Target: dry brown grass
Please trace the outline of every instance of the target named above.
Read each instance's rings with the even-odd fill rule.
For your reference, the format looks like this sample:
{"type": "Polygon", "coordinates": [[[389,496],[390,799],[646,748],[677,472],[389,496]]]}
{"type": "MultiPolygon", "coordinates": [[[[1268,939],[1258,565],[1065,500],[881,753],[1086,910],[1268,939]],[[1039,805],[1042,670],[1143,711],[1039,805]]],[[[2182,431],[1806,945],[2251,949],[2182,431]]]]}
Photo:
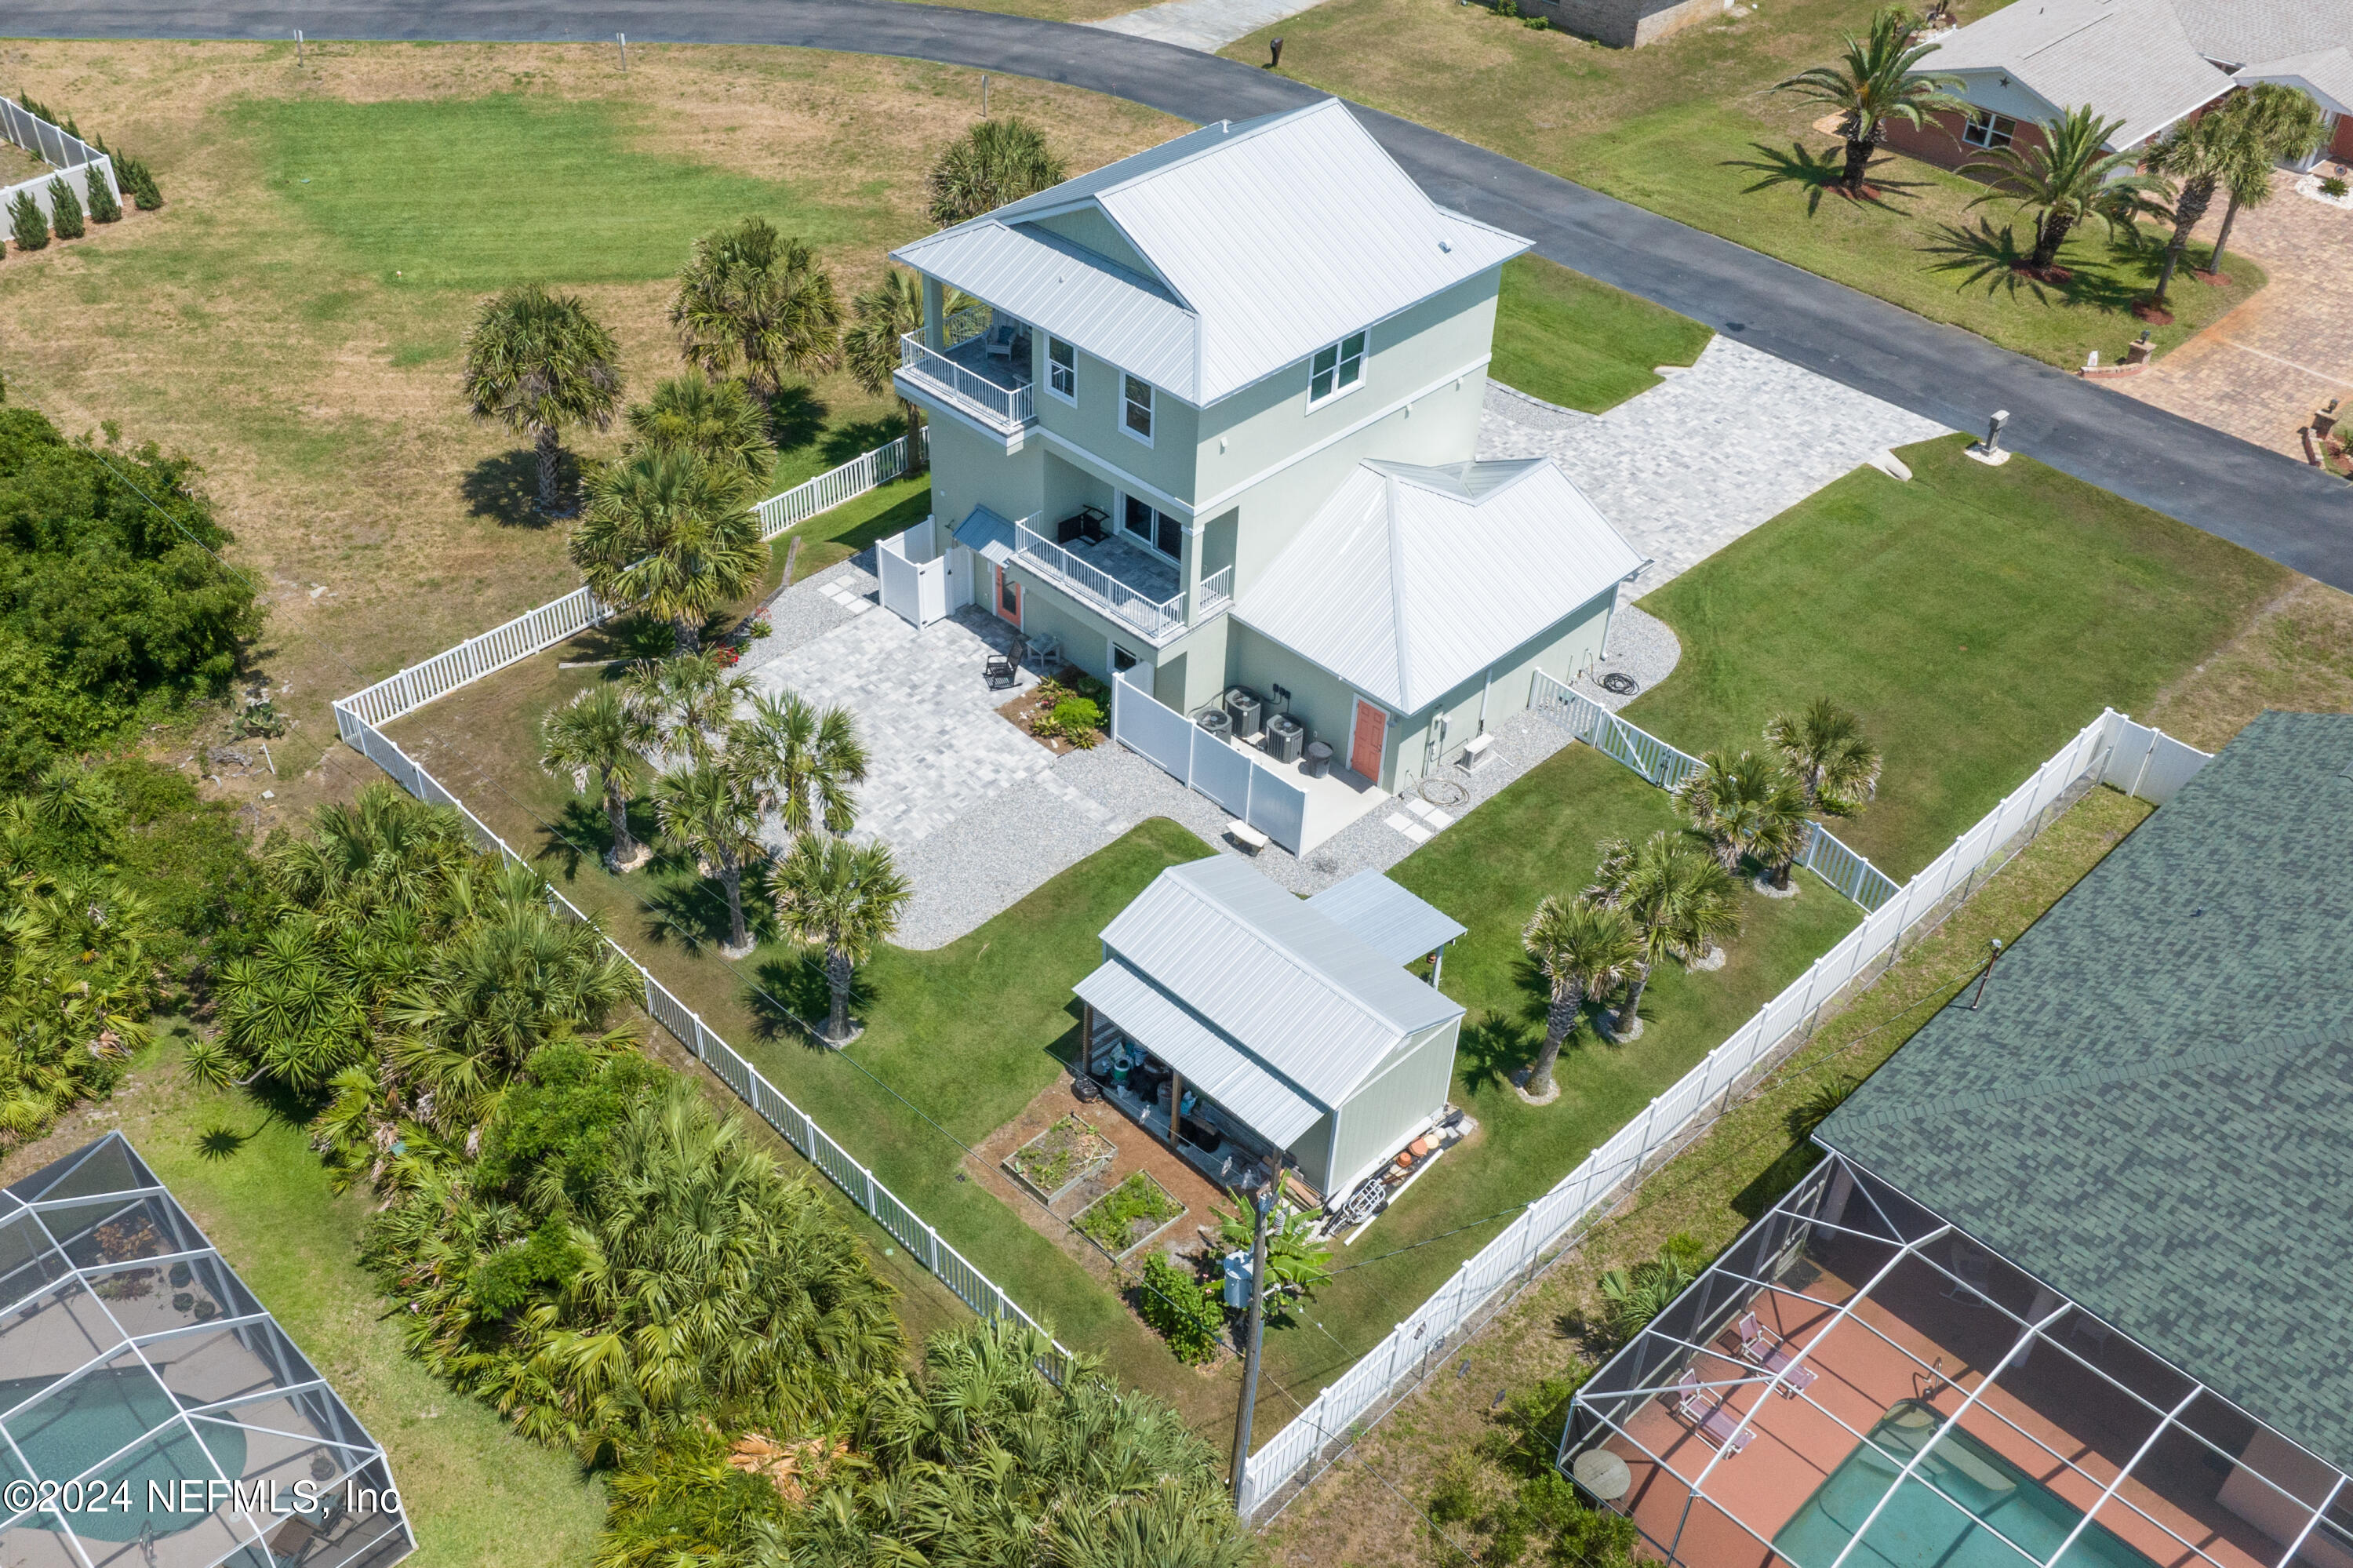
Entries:
{"type": "Polygon", "coordinates": [[[2203,749],[2218,750],[2243,726],[2266,709],[2330,712],[2353,711],[2353,596],[2311,579],[2298,577],[2288,590],[2267,605],[2230,641],[2188,675],[2158,694],[2144,719],[2203,749]]]}
{"type": "MultiPolygon", "coordinates": [[[[327,702],[574,587],[561,528],[522,515],[510,498],[521,442],[468,419],[456,396],[457,347],[479,291],[408,287],[292,207],[270,145],[244,110],[276,101],[477,101],[493,93],[609,105],[624,118],[630,149],[776,183],[767,216],[788,230],[808,220],[845,291],[879,274],[886,248],[925,231],[923,176],[936,150],[978,114],[979,73],[915,62],[771,48],[637,48],[623,77],[608,46],[312,45],[300,66],[290,45],[15,41],[0,47],[0,76],[150,161],[170,203],[0,267],[0,360],[13,401],[39,408],[74,435],[116,421],[124,439],[192,455],[236,544],[229,558],[260,574],[271,617],[255,660],[299,726],[275,750],[280,776],[264,823],[315,797],[320,781],[303,779],[334,735],[327,702]]],[[[990,106],[1038,120],[1076,170],[1089,168],[1174,134],[1180,123],[1135,106],[1058,86],[997,75],[990,106]]],[[[619,336],[628,394],[638,397],[680,364],[664,322],[665,279],[576,287],[619,336]]],[[[883,409],[837,376],[814,390],[839,415],[883,409]]],[[[618,450],[609,434],[574,442],[591,460],[618,450]]],[[[596,216],[597,191],[580,190],[583,221],[596,216]]]]}

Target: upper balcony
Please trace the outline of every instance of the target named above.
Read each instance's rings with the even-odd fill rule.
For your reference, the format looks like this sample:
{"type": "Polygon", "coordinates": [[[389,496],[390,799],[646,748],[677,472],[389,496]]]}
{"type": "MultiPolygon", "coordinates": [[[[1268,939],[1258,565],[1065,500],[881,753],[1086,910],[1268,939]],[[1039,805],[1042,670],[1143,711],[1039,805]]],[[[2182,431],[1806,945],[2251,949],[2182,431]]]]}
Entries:
{"type": "Polygon", "coordinates": [[[945,347],[935,350],[926,345],[921,333],[902,336],[900,376],[1003,435],[1016,435],[1036,420],[1029,328],[1008,316],[994,321],[987,309],[971,308],[950,314],[944,324],[945,347]]]}
{"type": "MultiPolygon", "coordinates": [[[[1117,536],[1073,529],[1066,544],[1056,544],[1026,524],[1017,524],[1017,556],[1024,566],[1159,646],[1174,639],[1189,625],[1179,573],[1174,563],[1117,536]]],[[[1201,580],[1199,609],[1204,616],[1229,606],[1232,569],[1229,567],[1201,580]]]]}

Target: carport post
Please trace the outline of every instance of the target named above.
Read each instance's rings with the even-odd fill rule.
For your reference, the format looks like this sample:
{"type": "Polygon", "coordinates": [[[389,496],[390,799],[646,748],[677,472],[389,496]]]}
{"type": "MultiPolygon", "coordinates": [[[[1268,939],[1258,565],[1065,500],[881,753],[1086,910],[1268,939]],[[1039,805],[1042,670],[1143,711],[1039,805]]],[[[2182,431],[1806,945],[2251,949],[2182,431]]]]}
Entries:
{"type": "Polygon", "coordinates": [[[1177,1129],[1181,1113],[1180,1107],[1184,1086],[1182,1075],[1171,1066],[1170,1109],[1166,1140],[1171,1152],[1179,1152],[1177,1129]]]}

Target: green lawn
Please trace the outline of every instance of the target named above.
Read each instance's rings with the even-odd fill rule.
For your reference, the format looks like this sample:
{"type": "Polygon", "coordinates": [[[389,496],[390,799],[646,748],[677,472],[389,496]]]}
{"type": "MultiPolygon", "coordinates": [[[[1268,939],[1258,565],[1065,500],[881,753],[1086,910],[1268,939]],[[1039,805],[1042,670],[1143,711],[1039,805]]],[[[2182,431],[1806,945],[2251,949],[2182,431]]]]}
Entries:
{"type": "Polygon", "coordinates": [[[781,562],[796,538],[802,544],[795,572],[797,582],[857,554],[881,539],[920,523],[930,512],[930,488],[928,475],[888,482],[854,500],[823,513],[778,535],[771,544],[776,560],[781,562]]]}
{"type": "Polygon", "coordinates": [[[2267,560],[2021,456],[1996,469],[1967,460],[1961,436],[1905,449],[1910,482],[1860,468],[1641,600],[1677,631],[1684,652],[1673,676],[1628,707],[1627,717],[1689,751],[1760,747],[1762,727],[1776,712],[1826,694],[1862,713],[1884,760],[1878,799],[1834,831],[1900,881],[1927,863],[2107,705],[2130,713],[2209,656],[2258,608],[2287,587],[2293,575],[2267,560]]]}
{"type": "Polygon", "coordinates": [[[1503,270],[1491,374],[1494,378],[1547,402],[1598,414],[1659,383],[1654,366],[1692,365],[1714,334],[1707,326],[1532,254],[1514,260],[1503,270]]]}

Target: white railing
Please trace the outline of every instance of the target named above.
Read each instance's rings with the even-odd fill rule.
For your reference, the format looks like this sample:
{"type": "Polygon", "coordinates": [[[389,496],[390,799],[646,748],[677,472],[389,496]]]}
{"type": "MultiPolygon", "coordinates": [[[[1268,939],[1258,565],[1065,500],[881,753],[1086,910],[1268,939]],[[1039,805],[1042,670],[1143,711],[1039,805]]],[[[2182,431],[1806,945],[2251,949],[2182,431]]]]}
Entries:
{"type": "Polygon", "coordinates": [[[1155,641],[1183,630],[1186,623],[1182,591],[1160,600],[1155,600],[1036,532],[1025,523],[1016,524],[1017,552],[1029,567],[1060,581],[1155,641]]]}
{"type": "Polygon", "coordinates": [[[1418,1308],[1253,1455],[1237,1489],[1237,1508],[1250,1518],[1295,1482],[1303,1486],[1384,1412],[1375,1407],[1438,1364],[1460,1329],[1535,1274],[1586,1221],[1613,1207],[1629,1183],[1721,1116],[1743,1087],[1810,1033],[1823,1009],[1847,991],[1873,980],[1898,956],[1904,935],[1968,895],[1986,868],[2089,784],[2105,782],[2163,803],[2209,759],[2209,755],[2106,709],[2022,784],[1727,1039],[1521,1214],[1418,1308]]]}
{"type": "MultiPolygon", "coordinates": [[[[102,179],[120,201],[120,189],[109,156],[9,99],[0,96],[0,136],[47,162],[67,177],[69,184],[81,185],[77,194],[87,211],[90,182],[102,179]]],[[[29,193],[47,218],[53,214],[53,202],[47,186],[54,174],[0,188],[0,212],[20,194],[29,193]]]]}
{"type": "MultiPolygon", "coordinates": [[[[561,642],[600,622],[613,611],[584,587],[339,701],[372,726],[387,724],[456,689],[561,642]]],[[[764,542],[805,520],[895,478],[907,468],[904,436],[757,505],[764,542]]]]}
{"type": "MultiPolygon", "coordinates": [[[[1033,1327],[1039,1326],[1012,1298],[965,1257],[825,1131],[607,934],[606,943],[640,976],[644,1011],[701,1060],[750,1107],[970,1308],[985,1318],[1009,1316],[1033,1327]]],[[[456,809],[479,843],[517,865],[528,863],[449,791],[343,700],[333,705],[340,736],[418,800],[456,809]]],[[[542,880],[551,902],[577,920],[587,917],[557,889],[542,880]]]]}
{"type": "MultiPolygon", "coordinates": [[[[1539,670],[1535,673],[1530,708],[1564,723],[1579,738],[1662,789],[1672,790],[1704,767],[1699,759],[1619,717],[1605,707],[1539,670]]],[[[1809,869],[1866,910],[1876,910],[1901,889],[1895,882],[1837,838],[1823,824],[1814,822],[1798,864],[1809,869]]]]}
{"type": "Polygon", "coordinates": [[[1009,433],[1030,424],[1035,418],[1034,387],[1027,383],[1014,387],[1005,387],[924,345],[920,333],[902,335],[901,373],[922,381],[999,429],[1009,433]]]}
{"type": "Polygon", "coordinates": [[[1199,585],[1199,610],[1204,615],[1230,604],[1233,567],[1229,565],[1202,578],[1199,585]]]}

